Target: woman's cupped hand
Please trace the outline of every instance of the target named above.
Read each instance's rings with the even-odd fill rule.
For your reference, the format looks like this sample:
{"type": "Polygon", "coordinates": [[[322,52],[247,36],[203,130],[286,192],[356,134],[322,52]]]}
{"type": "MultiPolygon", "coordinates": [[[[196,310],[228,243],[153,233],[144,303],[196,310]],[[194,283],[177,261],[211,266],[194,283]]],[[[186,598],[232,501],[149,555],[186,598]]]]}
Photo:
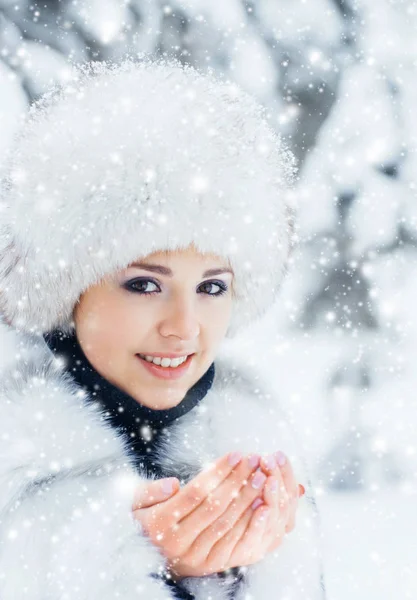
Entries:
{"type": "Polygon", "coordinates": [[[243,456],[235,451],[220,458],[202,471],[182,488],[176,478],[157,480],[141,484],[135,492],[132,509],[134,519],[140,522],[142,529],[167,560],[167,567],[173,579],[177,580],[191,576],[204,576],[238,566],[250,565],[261,560],[266,554],[275,550],[282,542],[285,535],[294,529],[299,496],[305,492],[303,486],[297,484],[289,461],[281,451],[263,458],[255,454],[243,456]]]}

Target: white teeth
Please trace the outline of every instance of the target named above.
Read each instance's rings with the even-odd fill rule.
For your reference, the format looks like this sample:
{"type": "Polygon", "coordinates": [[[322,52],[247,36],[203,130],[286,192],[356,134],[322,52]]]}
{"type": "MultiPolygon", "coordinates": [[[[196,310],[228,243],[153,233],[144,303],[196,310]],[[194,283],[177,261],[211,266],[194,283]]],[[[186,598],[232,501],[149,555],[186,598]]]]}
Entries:
{"type": "Polygon", "coordinates": [[[180,357],[172,359],[168,358],[153,357],[149,355],[138,354],[147,361],[158,365],[164,367],[176,367],[183,363],[189,356],[180,357]]]}
{"type": "MultiPolygon", "coordinates": [[[[176,367],[185,362],[186,358],[180,358],[182,357],[178,358],[177,358],[170,361],[170,366],[172,367],[176,367]]],[[[161,364],[163,364],[162,362],[161,364]]]]}

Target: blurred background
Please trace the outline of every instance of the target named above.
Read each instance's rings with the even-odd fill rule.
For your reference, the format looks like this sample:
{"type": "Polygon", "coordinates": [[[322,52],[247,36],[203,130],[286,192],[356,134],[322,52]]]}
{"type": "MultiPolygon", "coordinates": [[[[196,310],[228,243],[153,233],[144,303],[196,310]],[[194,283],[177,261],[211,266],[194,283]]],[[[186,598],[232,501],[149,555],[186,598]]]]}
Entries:
{"type": "Polygon", "coordinates": [[[291,198],[297,211],[297,246],[277,305],[230,347],[248,361],[255,362],[272,384],[299,436],[311,470],[322,521],[328,594],[330,600],[417,599],[417,513],[416,454],[417,398],[417,324],[412,308],[417,299],[417,214],[416,210],[417,76],[417,3],[411,0],[131,0],[42,0],[0,0],[0,163],[23,113],[51,84],[69,79],[73,62],[116,60],[126,55],[173,56],[204,71],[210,69],[238,83],[268,109],[268,118],[273,128],[282,135],[298,159],[299,177],[291,198]]]}

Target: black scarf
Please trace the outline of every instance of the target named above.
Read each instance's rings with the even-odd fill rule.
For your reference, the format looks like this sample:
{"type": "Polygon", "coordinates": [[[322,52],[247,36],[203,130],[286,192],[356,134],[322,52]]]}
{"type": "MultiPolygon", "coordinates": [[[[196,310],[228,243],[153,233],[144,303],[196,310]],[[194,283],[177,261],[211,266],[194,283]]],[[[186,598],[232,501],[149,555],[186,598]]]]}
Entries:
{"type": "Polygon", "coordinates": [[[86,401],[99,402],[106,419],[128,439],[130,447],[138,461],[138,465],[142,470],[151,471],[159,476],[163,476],[158,467],[152,459],[152,453],[158,440],[161,435],[166,435],[170,424],[193,409],[205,396],[212,385],[215,372],[214,361],[200,379],[190,388],[181,402],[176,406],[163,410],[155,410],[141,404],[131,396],[104,378],[91,364],[85,355],[80,345],[75,331],[68,335],[57,329],[49,333],[43,335],[45,342],[55,355],[65,360],[66,370],[78,385],[87,392],[86,401]]]}

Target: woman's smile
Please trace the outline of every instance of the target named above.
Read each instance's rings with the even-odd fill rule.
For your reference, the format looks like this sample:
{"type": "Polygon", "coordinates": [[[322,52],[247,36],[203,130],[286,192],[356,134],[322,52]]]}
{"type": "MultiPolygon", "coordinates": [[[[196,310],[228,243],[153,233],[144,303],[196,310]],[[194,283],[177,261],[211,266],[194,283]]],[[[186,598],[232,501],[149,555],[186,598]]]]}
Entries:
{"type": "Polygon", "coordinates": [[[193,358],[196,354],[192,354],[187,357],[186,360],[177,366],[168,366],[158,365],[143,358],[144,357],[138,354],[136,356],[139,360],[141,365],[147,369],[151,374],[162,379],[169,379],[167,380],[177,379],[183,376],[188,370],[191,364],[193,358]]]}

